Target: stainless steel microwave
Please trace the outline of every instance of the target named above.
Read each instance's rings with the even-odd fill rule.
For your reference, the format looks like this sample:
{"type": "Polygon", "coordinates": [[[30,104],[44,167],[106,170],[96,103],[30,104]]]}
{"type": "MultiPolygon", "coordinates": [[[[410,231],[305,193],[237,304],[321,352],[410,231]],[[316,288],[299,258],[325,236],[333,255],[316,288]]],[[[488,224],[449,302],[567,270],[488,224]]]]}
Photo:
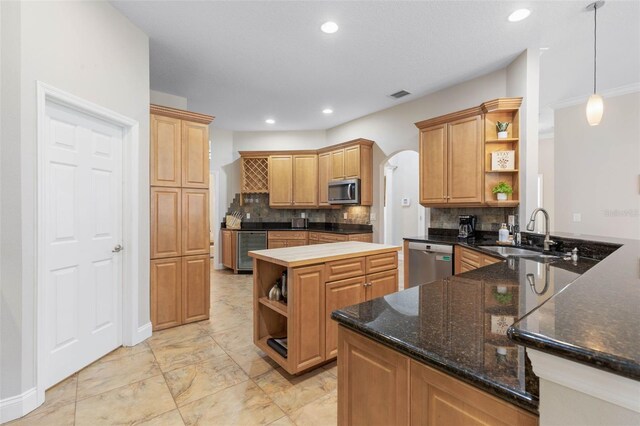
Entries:
{"type": "Polygon", "coordinates": [[[347,180],[336,181],[328,183],[328,200],[329,204],[360,204],[360,179],[349,179],[347,180]]]}

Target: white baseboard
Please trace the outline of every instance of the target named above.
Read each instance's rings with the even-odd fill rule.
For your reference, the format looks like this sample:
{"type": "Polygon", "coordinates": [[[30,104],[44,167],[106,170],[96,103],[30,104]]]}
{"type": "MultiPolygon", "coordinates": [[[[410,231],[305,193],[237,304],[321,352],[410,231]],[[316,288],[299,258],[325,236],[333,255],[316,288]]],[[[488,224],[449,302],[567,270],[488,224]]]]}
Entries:
{"type": "Polygon", "coordinates": [[[0,423],[4,423],[24,416],[38,407],[36,387],[34,387],[18,395],[1,400],[0,401],[0,423]]]}
{"type": "Polygon", "coordinates": [[[137,344],[142,342],[152,336],[152,326],[151,322],[148,322],[148,323],[142,326],[138,327],[136,334],[133,337],[133,341],[131,346],[135,346],[137,344]]]}

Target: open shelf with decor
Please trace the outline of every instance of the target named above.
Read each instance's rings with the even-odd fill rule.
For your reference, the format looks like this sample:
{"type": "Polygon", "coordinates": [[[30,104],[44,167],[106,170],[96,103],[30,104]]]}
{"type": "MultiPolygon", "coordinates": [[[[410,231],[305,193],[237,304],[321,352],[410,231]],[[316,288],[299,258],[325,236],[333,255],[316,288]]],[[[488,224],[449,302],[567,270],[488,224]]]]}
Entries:
{"type": "Polygon", "coordinates": [[[484,199],[486,205],[494,207],[513,207],[519,205],[520,196],[519,191],[519,131],[519,110],[522,98],[501,98],[483,104],[485,134],[484,135],[484,156],[485,160],[484,199]],[[504,190],[510,190],[505,200],[499,200],[493,189],[501,183],[505,183],[500,187],[504,190]]]}

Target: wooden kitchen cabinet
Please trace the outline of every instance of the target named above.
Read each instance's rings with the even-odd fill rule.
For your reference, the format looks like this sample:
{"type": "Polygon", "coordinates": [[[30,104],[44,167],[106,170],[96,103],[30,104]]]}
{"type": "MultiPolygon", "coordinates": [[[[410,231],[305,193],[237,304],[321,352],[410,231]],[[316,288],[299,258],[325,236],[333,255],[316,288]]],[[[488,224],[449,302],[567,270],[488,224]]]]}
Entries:
{"type": "Polygon", "coordinates": [[[388,347],[339,325],[338,398],[338,426],[363,425],[403,425],[440,426],[444,425],[533,426],[539,424],[536,416],[436,369],[416,361],[388,347]]]}
{"type": "Polygon", "coordinates": [[[338,397],[338,425],[409,425],[409,358],[384,346],[340,326],[339,330],[338,397]]]}
{"type": "Polygon", "coordinates": [[[454,271],[455,275],[466,272],[485,266],[503,261],[504,259],[488,255],[478,251],[457,245],[454,248],[454,255],[455,259],[454,264],[454,271]]]}
{"type": "Polygon", "coordinates": [[[223,266],[227,268],[235,270],[236,266],[236,232],[232,230],[228,229],[221,229],[221,257],[223,266]]]}
{"type": "Polygon", "coordinates": [[[447,157],[447,126],[445,124],[423,129],[420,132],[419,157],[419,174],[420,178],[419,183],[420,203],[424,205],[439,204],[444,204],[447,200],[447,168],[448,164],[447,157]]]}
{"type": "Polygon", "coordinates": [[[344,175],[345,179],[359,178],[361,175],[361,170],[360,145],[353,146],[344,148],[344,175]]]}
{"type": "Polygon", "coordinates": [[[419,202],[426,207],[487,206],[498,206],[511,207],[519,205],[518,172],[517,165],[519,161],[519,108],[523,98],[498,98],[475,107],[414,123],[420,131],[419,142],[419,202]],[[507,170],[492,170],[492,154],[497,151],[514,151],[515,168],[507,170]],[[490,190],[500,181],[508,182],[513,188],[514,192],[508,201],[498,202],[490,190]],[[512,131],[506,139],[498,139],[495,127],[496,121],[510,121],[512,131]]]}
{"type": "Polygon", "coordinates": [[[331,164],[331,180],[341,180],[345,179],[344,157],[344,148],[340,148],[330,152],[331,164]]]}
{"type": "Polygon", "coordinates": [[[448,204],[481,204],[483,200],[483,185],[484,179],[483,156],[482,120],[480,114],[472,117],[457,120],[448,124],[448,165],[447,169],[448,181],[448,204]]]}
{"type": "Polygon", "coordinates": [[[160,259],[152,260],[150,273],[151,319],[153,326],[153,330],[159,330],[176,326],[182,324],[182,257],[173,257],[175,258],[160,259]]]}
{"type": "Polygon", "coordinates": [[[151,216],[151,246],[150,255],[152,259],[181,256],[182,252],[181,247],[182,243],[181,188],[157,187],[152,187],[150,192],[151,198],[150,202],[151,216]]]}
{"type": "Polygon", "coordinates": [[[272,207],[290,207],[293,203],[293,155],[271,155],[269,158],[269,205],[272,207]]]}
{"type": "Polygon", "coordinates": [[[186,121],[182,121],[182,139],[181,143],[182,147],[182,187],[191,188],[209,188],[209,148],[208,125],[200,123],[186,121]]]}
{"type": "Polygon", "coordinates": [[[209,214],[209,148],[208,125],[214,120],[212,116],[151,104],[150,135],[150,193],[151,227],[150,231],[151,283],[151,318],[153,330],[168,328],[209,317],[208,284],[210,239],[209,214]],[[204,282],[205,268],[207,276],[204,282]]]}
{"type": "Polygon", "coordinates": [[[192,255],[209,253],[210,248],[209,229],[209,191],[198,189],[182,189],[182,255],[192,255]]]}
{"type": "Polygon", "coordinates": [[[482,203],[484,194],[482,185],[484,176],[483,165],[482,121],[481,116],[477,115],[447,123],[421,129],[420,134],[420,179],[419,183],[420,201],[424,206],[448,204],[463,204],[476,205],[482,203]]]}
{"type": "Polygon", "coordinates": [[[411,359],[410,368],[410,424],[424,426],[453,425],[499,425],[534,426],[538,424],[538,418],[531,414],[475,388],[457,379],[411,359]]]}
{"type": "MultiPolygon", "coordinates": [[[[359,178],[361,183],[361,205],[369,206],[373,204],[373,142],[365,139],[357,139],[352,141],[346,142],[328,151],[330,158],[331,180],[339,180],[359,178]]],[[[320,151],[321,155],[327,151],[320,151]]]]}
{"type": "Polygon", "coordinates": [[[366,280],[368,284],[366,288],[366,300],[369,300],[387,295],[398,291],[398,272],[397,268],[392,270],[375,274],[367,275],[366,280]]]}
{"type": "Polygon", "coordinates": [[[326,358],[328,359],[337,356],[338,328],[338,324],[329,317],[332,311],[363,302],[366,298],[366,279],[363,275],[358,277],[331,282],[326,284],[325,294],[326,348],[326,358]]]}
{"type": "Polygon", "coordinates": [[[318,207],[326,207],[331,206],[328,201],[328,185],[331,180],[331,154],[329,153],[318,154],[318,207]]]}
{"type": "Polygon", "coordinates": [[[318,156],[315,154],[303,155],[293,155],[293,205],[296,207],[317,207],[318,203],[318,156]]]}
{"type": "Polygon", "coordinates": [[[296,295],[293,307],[293,326],[291,342],[295,345],[292,349],[294,368],[299,371],[306,369],[323,361],[325,356],[325,338],[324,315],[325,294],[324,277],[324,265],[315,265],[307,267],[295,268],[291,280],[291,292],[296,295]]]}
{"type": "Polygon", "coordinates": [[[308,231],[268,231],[268,249],[273,249],[278,248],[289,247],[304,246],[308,244],[308,231]]]}
{"type": "Polygon", "coordinates": [[[150,145],[150,185],[157,186],[180,187],[182,180],[181,166],[182,162],[181,158],[182,154],[181,141],[181,120],[176,118],[161,116],[162,115],[151,114],[150,119],[150,130],[151,134],[150,145]]]}
{"type": "Polygon", "coordinates": [[[209,318],[210,300],[210,274],[209,255],[202,255],[198,256],[188,256],[182,257],[182,324],[203,320],[209,318]]]}

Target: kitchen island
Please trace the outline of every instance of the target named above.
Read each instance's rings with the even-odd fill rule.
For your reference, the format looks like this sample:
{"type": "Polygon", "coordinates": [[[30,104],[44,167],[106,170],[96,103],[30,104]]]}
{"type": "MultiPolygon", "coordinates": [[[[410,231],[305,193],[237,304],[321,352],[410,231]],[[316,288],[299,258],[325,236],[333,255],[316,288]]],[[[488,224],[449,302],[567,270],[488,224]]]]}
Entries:
{"type": "Polygon", "coordinates": [[[398,246],[358,242],[335,243],[252,251],[248,252],[254,263],[253,273],[254,344],[291,374],[298,374],[333,360],[337,354],[337,325],[330,317],[331,312],[342,307],[359,303],[398,291],[398,246]],[[270,300],[268,294],[282,274],[286,272],[287,290],[286,300],[270,300]],[[273,347],[274,341],[269,339],[279,339],[278,351],[273,347]]]}

